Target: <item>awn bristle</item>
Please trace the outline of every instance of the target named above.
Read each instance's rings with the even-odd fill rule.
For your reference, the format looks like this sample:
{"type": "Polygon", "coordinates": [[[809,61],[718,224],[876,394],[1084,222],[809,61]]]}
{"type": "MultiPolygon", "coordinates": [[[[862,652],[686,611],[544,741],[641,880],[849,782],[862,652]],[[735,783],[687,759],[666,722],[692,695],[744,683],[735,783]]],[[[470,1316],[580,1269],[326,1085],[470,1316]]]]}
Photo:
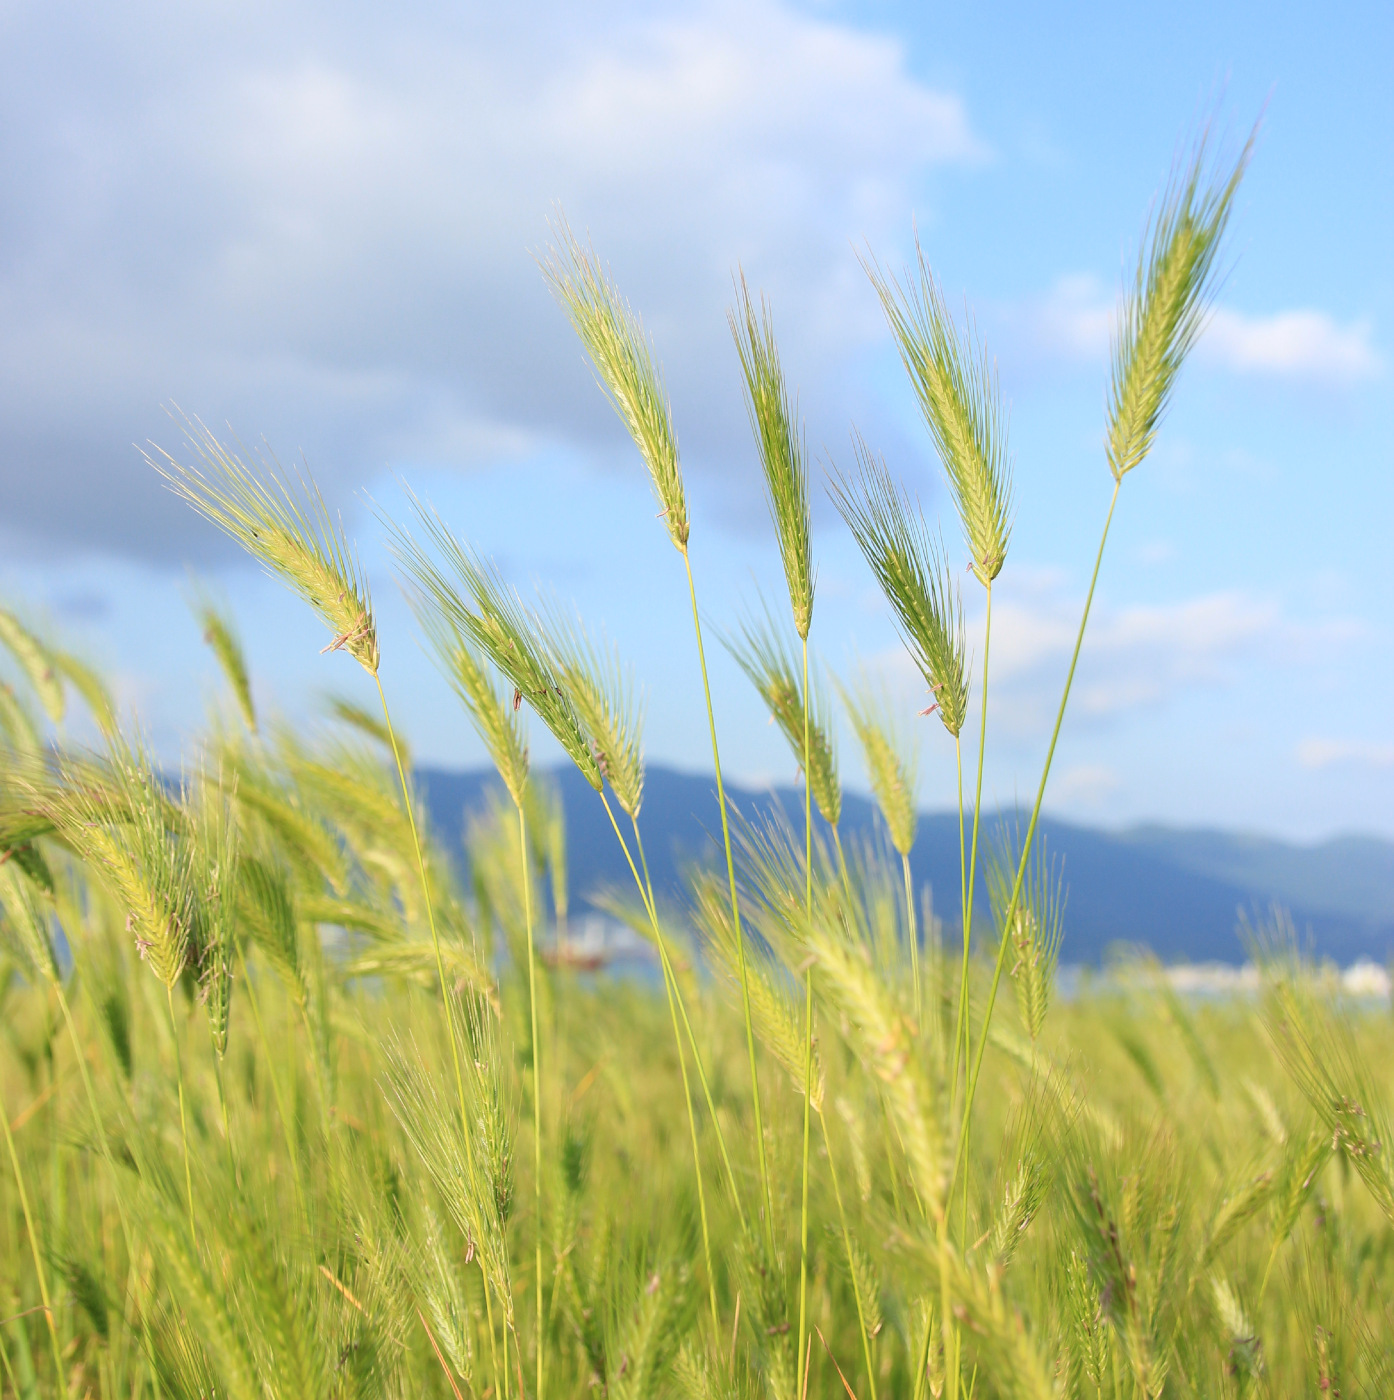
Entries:
{"type": "Polygon", "coordinates": [[[1116,481],[1147,457],[1180,368],[1203,328],[1218,280],[1218,257],[1236,193],[1251,156],[1254,139],[1251,135],[1229,175],[1207,170],[1207,139],[1199,139],[1189,164],[1173,176],[1146,230],[1131,292],[1124,298],[1113,337],[1107,457],[1116,481]]]}
{"type": "Polygon", "coordinates": [[[973,572],[985,585],[997,576],[1005,561],[1011,529],[1012,491],[1011,468],[1006,446],[1007,432],[995,371],[970,329],[961,332],[948,311],[940,289],[917,243],[918,287],[885,277],[873,261],[862,262],[877,292],[920,403],[923,415],[946,474],[972,557],[973,572]]]}
{"type": "Polygon", "coordinates": [[[875,459],[859,436],[853,439],[859,465],[855,479],[836,478],[830,487],[833,498],[895,613],[904,640],[932,695],[926,714],[936,710],[949,733],[957,739],[968,712],[968,680],[962,606],[956,578],[945,557],[942,545],[931,537],[920,512],[913,509],[903,491],[895,485],[883,462],[875,459]]]}
{"type": "Polygon", "coordinates": [[[185,420],[185,436],[203,465],[183,465],[157,446],[161,462],[146,453],[146,460],[194,509],[218,526],[317,611],[334,636],[325,650],[346,650],[372,675],[377,676],[380,658],[375,622],[365,576],[338,520],[332,516],[314,480],[304,473],[291,480],[268,455],[262,458],[260,476],[196,420],[185,420]]]}
{"type": "Polygon", "coordinates": [[[558,242],[541,267],[555,297],[565,310],[592,361],[599,382],[629,430],[647,466],[666,527],[676,548],[685,553],[690,532],[677,442],[672,425],[670,405],[649,339],[640,321],[603,269],[593,249],[583,247],[563,220],[554,229],[558,242]]]}
{"type": "Polygon", "coordinates": [[[759,447],[767,502],[778,540],[796,630],[803,641],[807,639],[812,617],[816,581],[811,561],[808,477],[802,430],[790,401],[780,364],[768,302],[762,299],[757,313],[742,274],[737,288],[738,308],[727,316],[741,363],[748,414],[759,447]]]}

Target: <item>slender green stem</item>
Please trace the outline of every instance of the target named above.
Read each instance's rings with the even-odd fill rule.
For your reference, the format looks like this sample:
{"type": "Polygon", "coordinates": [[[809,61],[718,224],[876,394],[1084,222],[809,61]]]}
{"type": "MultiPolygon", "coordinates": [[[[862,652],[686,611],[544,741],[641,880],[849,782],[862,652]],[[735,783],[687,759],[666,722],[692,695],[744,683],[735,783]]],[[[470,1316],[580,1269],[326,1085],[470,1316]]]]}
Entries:
{"type": "Polygon", "coordinates": [[[961,739],[955,735],[955,744],[957,779],[961,893],[960,909],[963,938],[962,966],[955,1029],[953,1071],[950,1086],[951,1108],[956,1109],[959,1094],[960,1072],[967,1058],[970,1008],[969,987],[970,933],[968,921],[967,872],[967,850],[964,814],[961,739]]]}
{"type": "MultiPolygon", "coordinates": [[[[990,578],[986,582],[986,608],[984,640],[981,715],[973,815],[971,847],[967,885],[965,928],[965,946],[971,935],[976,888],[976,866],[978,857],[983,773],[986,744],[992,604],[992,582],[990,578]]],[[[961,1238],[966,1247],[968,1236],[968,1174],[964,1173],[961,1221],[961,1238]]],[[[965,1056],[967,1052],[971,1005],[966,996],[966,968],[965,964],[965,1056]]],[[[971,1124],[965,1115],[963,1131],[966,1140],[971,1136],[971,1124]]],[[[965,1144],[965,1154],[971,1149],[965,1144]]]]}
{"type": "MultiPolygon", "coordinates": [[[[670,963],[657,915],[651,884],[645,863],[645,879],[641,881],[607,798],[602,790],[602,800],[630,867],[650,920],[659,949],[665,989],[670,1014],[689,1121],[707,1277],[714,1338],[719,1336],[719,1318],[706,1203],[696,1120],[675,996],[675,975],[670,963]]],[[[631,815],[637,847],[641,850],[637,819],[631,815]]]]}
{"type": "Polygon", "coordinates": [[[919,961],[919,933],[916,913],[914,905],[913,882],[908,852],[901,852],[905,891],[907,927],[910,946],[911,969],[914,992],[914,1007],[917,1026],[921,1026],[923,1017],[922,996],[922,980],[919,961]]]}
{"type": "Polygon", "coordinates": [[[191,1246],[197,1250],[197,1237],[195,1224],[184,1082],[182,1072],[182,1060],[178,1028],[175,1018],[172,995],[172,986],[166,985],[167,1003],[174,1054],[179,1103],[181,1134],[191,1246]]]}
{"type": "Polygon", "coordinates": [[[875,1377],[870,1345],[870,1337],[866,1326],[865,1313],[853,1252],[849,1227],[838,1177],[825,1113],[820,1107],[818,1115],[828,1157],[829,1169],[838,1211],[845,1252],[857,1310],[859,1329],[867,1371],[870,1400],[877,1400],[875,1377]]]}
{"type": "Polygon", "coordinates": [[[805,973],[805,1057],[800,1229],[799,1354],[801,1358],[799,1394],[804,1397],[807,1387],[807,1357],[803,1343],[807,1332],[807,1278],[809,1198],[810,1126],[811,1102],[813,1001],[813,968],[810,964],[805,973]]]}
{"type": "Polygon", "coordinates": [[[266,1068],[282,1129],[291,1166],[293,1183],[302,1216],[306,1213],[298,1153],[295,1143],[292,1118],[285,1101],[279,1079],[274,1070],[275,1061],[261,1012],[260,1001],[249,967],[245,946],[239,948],[243,972],[243,981],[265,1058],[266,1068]]]}
{"type": "Polygon", "coordinates": [[[28,1234],[44,1312],[51,1341],[56,1369],[56,1381],[65,1393],[66,1387],[63,1383],[64,1370],[60,1342],[43,1260],[43,1253],[33,1216],[23,1173],[10,1125],[7,1106],[0,1094],[0,1124],[3,1128],[8,1151],[16,1182],[28,1234]]]}
{"type": "Polygon", "coordinates": [[[375,672],[374,679],[377,686],[400,783],[413,842],[444,1007],[457,1091],[462,1129],[466,1138],[467,1152],[472,1152],[468,1127],[469,1118],[463,1079],[461,1055],[433,906],[422,846],[414,814],[414,806],[401,755],[380,679],[375,672]]]}
{"type": "MultiPolygon", "coordinates": [[[[804,1110],[801,1179],[799,1323],[798,1327],[799,1395],[806,1391],[805,1350],[807,1303],[807,1255],[813,1008],[813,968],[811,962],[805,972],[805,1047],[804,1110]]],[[[806,913],[810,942],[813,930],[812,810],[808,641],[806,634],[802,639],[803,685],[803,771],[805,794],[805,847],[806,913]]]]}
{"type": "Polygon", "coordinates": [[[986,1046],[991,1019],[1009,940],[1005,933],[1011,927],[1019,902],[1049,775],[1081,650],[1108,536],[1121,484],[1121,477],[1115,482],[1070,664],[1025,838],[1020,855],[1011,896],[1002,921],[1003,932],[968,1086],[963,1118],[965,1130],[961,1135],[954,1171],[954,1179],[962,1166],[967,1138],[967,1128],[986,1046]]]}
{"type": "Polygon", "coordinates": [[[751,1081],[755,1133],[763,1194],[766,1244],[771,1259],[774,1253],[772,1199],[764,1135],[748,977],[727,808],[721,771],[716,727],[694,583],[688,551],[684,548],[682,552],[686,569],[711,740],[735,937],[738,951],[738,965],[751,1081]]]}
{"type": "Polygon", "coordinates": [[[536,1390],[537,1400],[544,1400],[545,1365],[542,1253],[542,1227],[541,1074],[536,982],[536,962],[525,813],[520,802],[518,809],[522,886],[527,942],[530,1015],[532,1043],[534,1144],[536,1305],[537,1325],[536,1390]]]}
{"type": "Polygon", "coordinates": [[[642,840],[635,823],[636,844],[643,872],[642,881],[609,804],[601,795],[655,932],[661,960],[672,983],[677,1008],[682,1021],[712,1123],[715,1130],[732,1197],[743,1231],[748,1228],[735,1174],[698,1044],[688,1014],[681,987],[677,980],[660,921],[657,916],[642,840]]]}

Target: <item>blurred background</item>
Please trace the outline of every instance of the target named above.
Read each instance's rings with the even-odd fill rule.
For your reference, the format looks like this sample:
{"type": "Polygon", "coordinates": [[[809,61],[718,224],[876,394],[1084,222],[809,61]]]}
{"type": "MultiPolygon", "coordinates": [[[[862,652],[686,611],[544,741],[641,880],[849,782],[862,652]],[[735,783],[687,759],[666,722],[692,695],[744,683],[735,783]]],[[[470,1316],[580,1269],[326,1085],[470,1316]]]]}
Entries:
{"type": "MultiPolygon", "coordinates": [[[[953,305],[967,307],[995,357],[1009,409],[1019,508],[1012,552],[997,591],[987,803],[1031,797],[1111,485],[1102,449],[1110,322],[1151,205],[1185,139],[1209,116],[1232,149],[1265,116],[1232,231],[1232,268],[1151,460],[1127,480],[1047,806],[1056,816],[1113,829],[1142,821],[1226,827],[1309,841],[1349,830],[1394,838],[1392,323],[1394,319],[1392,11],[1381,5],[987,6],[862,3],[395,5],[129,3],[117,8],[19,0],[0,9],[0,598],[105,669],[165,760],[174,763],[200,726],[217,674],[185,602],[194,576],[220,593],[240,623],[262,709],[302,722],[331,690],[375,701],[352,661],[325,655],[319,622],[172,497],[141,457],[151,442],[186,459],[178,411],[313,472],[358,544],[376,595],[388,695],[423,765],[469,770],[485,757],[417,642],[381,544],[373,507],[401,514],[405,478],[526,592],[540,579],[620,644],[647,696],[649,759],[700,777],[709,765],[684,581],[638,460],[537,270],[557,216],[591,239],[650,330],[668,382],[687,475],[697,588],[716,628],[782,586],[725,318],[736,268],[769,296],[815,464],[816,655],[827,667],[883,673],[908,714],[927,704],[866,570],[820,486],[825,468],[850,465],[854,423],[935,517],[948,508],[935,460],[858,256],[901,270],[919,238],[953,305]]],[[[792,781],[795,763],[729,657],[713,649],[722,750],[733,776],[751,786],[792,781]]],[[[939,724],[924,720],[921,804],[953,804],[953,752],[939,724]]],[[[859,785],[855,745],[842,743],[846,781],[859,785]]],[[[965,575],[971,631],[981,593],[965,575]]]]}

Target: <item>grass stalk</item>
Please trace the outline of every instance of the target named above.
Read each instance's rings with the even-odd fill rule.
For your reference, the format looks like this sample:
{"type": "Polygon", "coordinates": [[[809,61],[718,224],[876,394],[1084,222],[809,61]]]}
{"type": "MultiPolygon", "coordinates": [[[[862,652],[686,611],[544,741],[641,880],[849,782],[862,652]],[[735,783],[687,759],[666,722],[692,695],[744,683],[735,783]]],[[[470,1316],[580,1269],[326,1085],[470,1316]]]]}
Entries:
{"type": "MultiPolygon", "coordinates": [[[[807,1254],[813,1012],[813,967],[811,962],[805,971],[804,1104],[801,1177],[799,1320],[797,1356],[804,1357],[807,1313],[807,1254]]],[[[806,913],[810,941],[813,933],[812,821],[812,772],[810,746],[811,700],[809,693],[808,643],[806,633],[802,639],[803,685],[803,755],[805,802],[805,855],[806,913]]],[[[806,1371],[800,1376],[799,1393],[804,1394],[807,1381],[806,1371]]]]}
{"type": "Polygon", "coordinates": [[[921,1023],[923,1015],[918,922],[914,905],[913,882],[908,853],[901,852],[901,858],[906,900],[907,929],[910,943],[911,968],[914,996],[914,1008],[917,1025],[921,1023]]]}
{"type": "MultiPolygon", "coordinates": [[[[976,886],[976,869],[979,847],[983,771],[986,746],[992,604],[992,578],[988,574],[985,579],[986,602],[980,731],[978,748],[971,843],[967,884],[964,937],[966,954],[971,938],[976,886]]],[[[961,1218],[961,1239],[967,1243],[968,1181],[965,1173],[961,1218]]],[[[964,1008],[965,1054],[968,1043],[970,1004],[967,993],[967,961],[965,955],[964,1008]]],[[[971,1125],[966,1116],[962,1130],[966,1138],[971,1134],[971,1125]]],[[[965,1153],[972,1149],[966,1145],[965,1153]]]]}
{"type": "Polygon", "coordinates": [[[43,1250],[33,1216],[28,1191],[11,1129],[7,1106],[0,1094],[0,1125],[3,1129],[29,1239],[44,1313],[51,1342],[56,1372],[56,1382],[66,1392],[63,1380],[64,1370],[59,1336],[43,1260],[43,1250]]]}
{"type": "MultiPolygon", "coordinates": [[[[608,800],[602,791],[602,801],[623,850],[649,917],[659,951],[666,995],[679,1063],[691,1138],[705,1263],[707,1271],[709,1300],[714,1338],[719,1337],[719,1315],[711,1250],[709,1225],[695,1112],[677,1008],[676,976],[671,964],[661,929],[646,861],[644,865],[644,877],[641,881],[608,800]]],[[[643,860],[637,818],[632,818],[636,845],[643,860]]]]}
{"type": "Polygon", "coordinates": [[[711,741],[735,936],[738,952],[738,969],[742,992],[744,1026],[751,1078],[754,1124],[763,1199],[766,1246],[772,1259],[774,1253],[772,1197],[765,1144],[747,967],[727,807],[721,770],[718,740],[695,588],[688,551],[684,546],[682,551],[686,570],[711,741]]]}
{"type": "Polygon", "coordinates": [[[166,989],[170,1028],[174,1053],[179,1104],[181,1135],[191,1247],[197,1250],[197,1235],[195,1223],[187,1122],[185,1086],[182,1071],[182,1055],[179,1040],[179,1033],[174,1011],[171,985],[166,984],[166,989]]]}
{"type": "Polygon", "coordinates": [[[858,1319],[859,1332],[867,1371],[870,1400],[877,1400],[876,1382],[864,1305],[858,1280],[851,1240],[851,1235],[837,1172],[825,1111],[821,1107],[818,1116],[828,1157],[830,1177],[832,1181],[849,1273],[852,1284],[858,1319]]]}
{"type": "Polygon", "coordinates": [[[473,1155],[460,1051],[426,868],[410,790],[400,750],[380,679],[374,671],[374,679],[377,687],[399,779],[413,843],[432,942],[448,1032],[462,1128],[468,1154],[473,1155]]]}
{"type": "Polygon", "coordinates": [[[535,1246],[537,1331],[536,1388],[537,1400],[544,1400],[545,1363],[542,1254],[542,1215],[541,1076],[537,1005],[535,936],[533,922],[525,811],[518,803],[519,834],[523,898],[528,958],[529,1007],[532,1045],[535,1202],[535,1246]]]}
{"type": "Polygon", "coordinates": [[[950,1182],[950,1191],[964,1162],[973,1101],[987,1042],[990,1023],[1010,941],[1009,933],[1019,902],[1050,771],[1071,690],[1122,480],[1119,475],[1115,480],[1072,656],[1030,819],[1022,846],[1011,895],[1002,920],[1003,930],[979,1038],[970,1073],[963,1116],[963,1129],[950,1182]]]}
{"type": "Polygon", "coordinates": [[[710,1118],[714,1129],[732,1197],[742,1231],[748,1227],[738,1183],[712,1093],[698,1042],[690,1020],[682,990],[672,966],[671,954],[661,933],[661,921],[657,921],[656,906],[643,843],[635,821],[636,846],[647,891],[647,905],[660,941],[660,954],[668,963],[677,1007],[691,1051],[710,1118]]]}

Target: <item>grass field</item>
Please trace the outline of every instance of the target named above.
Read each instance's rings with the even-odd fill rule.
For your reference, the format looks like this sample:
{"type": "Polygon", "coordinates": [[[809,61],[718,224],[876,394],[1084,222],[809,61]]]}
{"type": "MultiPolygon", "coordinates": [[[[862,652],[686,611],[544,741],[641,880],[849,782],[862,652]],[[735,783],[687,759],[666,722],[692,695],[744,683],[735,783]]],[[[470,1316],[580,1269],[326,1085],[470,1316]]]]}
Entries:
{"type": "MultiPolygon", "coordinates": [[[[817,660],[808,462],[766,304],[739,283],[731,324],[788,592],[788,616],[767,607],[723,635],[806,774],[803,813],[747,825],[726,804],[680,458],[653,346],[597,258],[562,226],[545,273],[643,458],[689,587],[722,826],[723,860],[693,873],[683,908],[659,905],[643,848],[643,707],[616,652],[552,599],[528,602],[415,496],[409,525],[380,516],[423,637],[494,761],[503,788],[467,827],[468,889],[426,825],[379,675],[384,646],[357,557],[312,480],[246,461],[190,422],[190,461],[154,456],[169,483],[322,617],[330,642],[374,681],[380,710],[337,701],[327,728],[302,734],[258,716],[235,628],[211,603],[195,604],[228,692],[177,780],[119,722],[101,677],[3,610],[0,639],[17,681],[0,687],[1,1122],[0,1384],[16,1396],[191,1397],[649,1397],[1090,1397],[1383,1395],[1391,1388],[1394,1185],[1383,1085],[1394,1025],[1301,962],[1280,912],[1248,932],[1263,984],[1255,997],[1186,1002],[1146,961],[1062,1004],[1055,991],[1064,915],[1062,874],[1035,835],[1075,670],[1072,661],[1025,830],[980,831],[994,584],[1007,562],[1014,513],[1005,414],[988,352],[950,313],[926,264],[897,279],[866,263],[943,465],[969,561],[968,574],[867,445],[829,488],[896,620],[929,697],[921,717],[959,757],[960,889],[914,888],[915,750],[885,695],[865,683],[823,685],[817,660]],[[654,983],[582,968],[567,937],[567,838],[557,799],[529,768],[528,718],[545,726],[590,785],[634,878],[604,902],[652,946],[654,983]],[[842,841],[833,694],[860,746],[884,825],[873,843],[842,841]],[[59,742],[74,694],[105,734],[97,752],[59,742]],[[984,589],[985,629],[970,647],[959,585],[984,589]]],[[[1073,658],[1076,662],[1123,483],[1145,461],[1209,302],[1232,201],[1251,149],[1224,165],[1202,137],[1158,201],[1117,320],[1105,450],[1112,488],[1073,658]]]]}

